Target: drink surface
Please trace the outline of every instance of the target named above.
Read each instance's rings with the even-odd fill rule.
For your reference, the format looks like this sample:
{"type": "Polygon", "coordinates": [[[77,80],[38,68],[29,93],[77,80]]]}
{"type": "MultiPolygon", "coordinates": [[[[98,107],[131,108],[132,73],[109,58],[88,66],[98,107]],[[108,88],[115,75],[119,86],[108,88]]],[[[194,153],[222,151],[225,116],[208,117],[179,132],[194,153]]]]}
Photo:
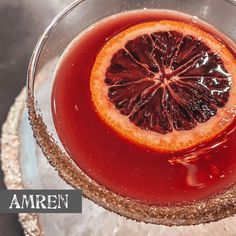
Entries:
{"type": "Polygon", "coordinates": [[[81,34],[70,44],[62,57],[58,66],[52,96],[52,109],[55,126],[61,141],[75,163],[89,176],[104,186],[118,194],[151,204],[162,204],[198,200],[211,196],[231,186],[236,181],[236,164],[234,157],[236,151],[234,123],[219,136],[190,150],[168,153],[159,152],[130,142],[122,137],[100,119],[92,101],[90,89],[90,76],[94,63],[99,52],[106,42],[117,34],[130,27],[140,23],[164,20],[172,20],[190,23],[198,26],[218,38],[232,51],[232,46],[228,40],[209,26],[201,23],[193,17],[170,11],[150,11],[145,10],[121,14],[103,20],[81,34]]]}

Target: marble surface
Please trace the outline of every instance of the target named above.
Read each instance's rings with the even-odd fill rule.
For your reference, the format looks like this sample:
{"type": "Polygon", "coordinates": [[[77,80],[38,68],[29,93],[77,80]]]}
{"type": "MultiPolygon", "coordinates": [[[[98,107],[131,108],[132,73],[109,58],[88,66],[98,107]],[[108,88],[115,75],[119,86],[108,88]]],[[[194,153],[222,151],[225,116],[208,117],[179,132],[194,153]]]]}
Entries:
{"type": "MultiPolygon", "coordinates": [[[[15,98],[25,84],[27,69],[32,51],[40,35],[48,24],[59,11],[66,5],[72,1],[70,0],[1,0],[0,3],[0,126],[2,126],[8,111],[15,98]]],[[[0,215],[0,235],[9,236],[15,236],[23,235],[22,230],[17,220],[17,215],[0,215]]],[[[3,175],[0,170],[0,188],[5,188],[3,181],[3,175]]]]}

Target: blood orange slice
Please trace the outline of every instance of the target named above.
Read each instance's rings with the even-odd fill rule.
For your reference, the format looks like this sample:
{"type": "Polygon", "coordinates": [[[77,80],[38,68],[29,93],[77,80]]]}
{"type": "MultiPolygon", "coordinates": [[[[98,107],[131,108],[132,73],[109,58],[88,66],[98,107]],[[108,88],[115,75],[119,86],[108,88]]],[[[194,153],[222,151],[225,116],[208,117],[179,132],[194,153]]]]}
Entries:
{"type": "Polygon", "coordinates": [[[176,21],[167,20],[165,21],[142,23],[129,28],[108,41],[98,54],[91,73],[90,88],[93,102],[99,115],[105,123],[122,136],[135,143],[155,150],[172,152],[186,149],[211,139],[228,127],[234,119],[236,110],[236,59],[229,49],[220,41],[196,26],[176,21]]]}

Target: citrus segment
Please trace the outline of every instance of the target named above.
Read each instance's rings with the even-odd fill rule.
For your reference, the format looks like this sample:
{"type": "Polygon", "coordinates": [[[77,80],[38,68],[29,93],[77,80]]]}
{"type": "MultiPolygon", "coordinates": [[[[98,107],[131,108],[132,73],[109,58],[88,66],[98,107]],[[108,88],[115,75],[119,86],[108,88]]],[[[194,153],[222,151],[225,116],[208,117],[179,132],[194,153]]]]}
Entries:
{"type": "Polygon", "coordinates": [[[91,73],[90,84],[92,99],[99,116],[113,129],[124,137],[135,143],[160,151],[177,151],[188,148],[213,138],[231,124],[234,118],[236,109],[235,89],[236,67],[236,59],[223,43],[206,32],[195,26],[181,22],[168,20],[169,21],[149,22],[136,25],[120,33],[108,41],[98,54],[91,73]]]}

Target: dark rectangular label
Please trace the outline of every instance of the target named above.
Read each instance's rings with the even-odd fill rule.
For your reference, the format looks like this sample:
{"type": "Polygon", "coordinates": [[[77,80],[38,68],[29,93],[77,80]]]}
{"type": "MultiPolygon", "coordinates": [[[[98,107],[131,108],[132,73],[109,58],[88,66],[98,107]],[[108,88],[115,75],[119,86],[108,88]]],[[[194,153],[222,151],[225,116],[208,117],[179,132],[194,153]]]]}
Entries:
{"type": "Polygon", "coordinates": [[[0,213],[82,213],[82,194],[81,190],[0,190],[0,213]]]}

